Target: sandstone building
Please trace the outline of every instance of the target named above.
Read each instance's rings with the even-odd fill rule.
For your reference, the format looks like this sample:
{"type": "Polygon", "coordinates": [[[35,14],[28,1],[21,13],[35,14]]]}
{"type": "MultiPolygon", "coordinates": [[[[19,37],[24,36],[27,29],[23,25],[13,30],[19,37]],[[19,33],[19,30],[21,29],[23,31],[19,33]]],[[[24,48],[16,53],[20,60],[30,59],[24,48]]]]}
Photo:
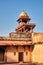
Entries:
{"type": "Polygon", "coordinates": [[[36,25],[34,24],[30,24],[30,20],[31,20],[27,14],[27,13],[23,11],[20,15],[17,21],[18,22],[18,26],[15,30],[15,32],[13,32],[9,33],[9,36],[7,37],[1,37],[0,35],[0,63],[4,63],[2,64],[7,63],[21,63],[19,62],[26,63],[43,63],[43,33],[38,33],[33,31],[33,29],[34,29],[36,25]]]}

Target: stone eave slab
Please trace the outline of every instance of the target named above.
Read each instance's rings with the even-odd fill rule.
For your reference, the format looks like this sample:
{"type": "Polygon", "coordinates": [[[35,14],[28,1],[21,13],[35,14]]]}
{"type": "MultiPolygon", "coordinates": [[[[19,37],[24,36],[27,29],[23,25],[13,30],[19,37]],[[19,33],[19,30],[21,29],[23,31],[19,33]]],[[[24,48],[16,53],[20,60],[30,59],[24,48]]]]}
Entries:
{"type": "Polygon", "coordinates": [[[0,41],[0,46],[3,45],[31,45],[32,43],[33,42],[23,41],[25,42],[21,41],[0,41]]]}

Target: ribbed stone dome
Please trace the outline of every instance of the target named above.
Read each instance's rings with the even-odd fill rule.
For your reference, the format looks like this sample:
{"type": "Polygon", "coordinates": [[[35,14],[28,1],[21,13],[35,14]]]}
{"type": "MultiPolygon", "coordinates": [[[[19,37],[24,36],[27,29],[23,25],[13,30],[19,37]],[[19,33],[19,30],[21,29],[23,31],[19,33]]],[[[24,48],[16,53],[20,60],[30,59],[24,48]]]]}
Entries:
{"type": "Polygon", "coordinates": [[[30,19],[26,12],[24,11],[23,10],[19,16],[18,20],[17,20],[20,24],[21,20],[23,22],[27,22],[28,21],[29,23],[30,19]]]}
{"type": "Polygon", "coordinates": [[[18,16],[20,17],[24,16],[28,16],[27,13],[23,11],[24,12],[20,12],[22,13],[18,16]]]}

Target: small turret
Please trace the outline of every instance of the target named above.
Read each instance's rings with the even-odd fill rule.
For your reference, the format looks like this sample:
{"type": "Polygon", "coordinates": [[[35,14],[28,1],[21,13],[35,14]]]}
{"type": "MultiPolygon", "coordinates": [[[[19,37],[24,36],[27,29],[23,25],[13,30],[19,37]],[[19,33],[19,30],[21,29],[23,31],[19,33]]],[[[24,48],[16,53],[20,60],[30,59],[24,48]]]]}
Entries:
{"type": "Polygon", "coordinates": [[[20,33],[19,32],[21,33],[22,31],[22,33],[25,32],[33,32],[33,28],[35,27],[35,24],[31,24],[29,23],[30,19],[26,12],[22,11],[24,12],[21,12],[20,16],[19,14],[19,17],[17,21],[19,24],[20,25],[16,28],[16,32],[20,33]]]}
{"type": "Polygon", "coordinates": [[[29,23],[30,19],[26,12],[22,11],[24,12],[21,12],[20,16],[19,14],[19,19],[16,21],[20,23],[21,22],[27,23],[27,20],[29,23]]]}

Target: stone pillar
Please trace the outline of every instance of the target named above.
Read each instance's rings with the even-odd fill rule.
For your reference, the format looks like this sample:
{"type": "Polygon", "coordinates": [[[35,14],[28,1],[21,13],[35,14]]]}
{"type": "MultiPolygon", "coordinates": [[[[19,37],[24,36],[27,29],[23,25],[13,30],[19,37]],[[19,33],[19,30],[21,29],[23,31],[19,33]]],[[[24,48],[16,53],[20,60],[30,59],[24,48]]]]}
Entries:
{"type": "Polygon", "coordinates": [[[30,46],[25,46],[24,55],[24,62],[30,62],[30,46]]]}
{"type": "Polygon", "coordinates": [[[32,26],[31,28],[31,32],[33,32],[32,26]]]}
{"type": "Polygon", "coordinates": [[[31,52],[32,50],[32,46],[30,46],[30,62],[32,62],[32,52],[31,52]]]}
{"type": "Polygon", "coordinates": [[[7,52],[5,48],[4,60],[6,63],[7,61],[7,52]]]}
{"type": "Polygon", "coordinates": [[[34,45],[31,45],[30,48],[30,61],[32,64],[32,54],[34,47],[34,45]]]}

